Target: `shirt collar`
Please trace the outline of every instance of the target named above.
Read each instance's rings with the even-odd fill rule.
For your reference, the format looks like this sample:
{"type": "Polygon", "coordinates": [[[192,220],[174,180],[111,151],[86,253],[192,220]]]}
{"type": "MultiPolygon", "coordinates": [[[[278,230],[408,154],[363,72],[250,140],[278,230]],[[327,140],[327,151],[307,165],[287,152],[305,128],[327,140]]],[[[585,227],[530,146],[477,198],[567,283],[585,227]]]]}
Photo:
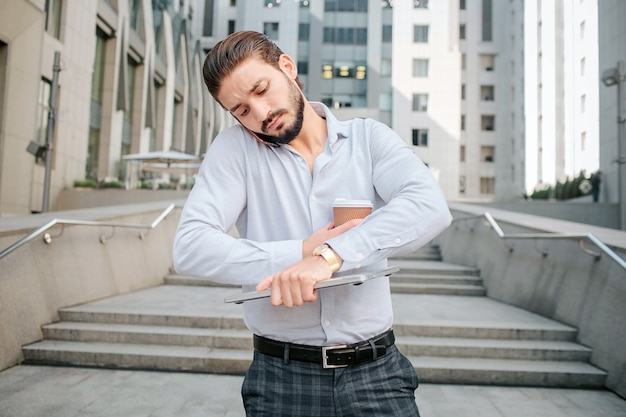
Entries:
{"type": "Polygon", "coordinates": [[[327,126],[327,130],[328,140],[330,145],[334,144],[337,140],[341,138],[345,138],[349,137],[349,129],[348,122],[344,122],[338,121],[328,108],[327,106],[322,103],[318,102],[309,102],[315,111],[318,115],[326,120],[327,126]]]}

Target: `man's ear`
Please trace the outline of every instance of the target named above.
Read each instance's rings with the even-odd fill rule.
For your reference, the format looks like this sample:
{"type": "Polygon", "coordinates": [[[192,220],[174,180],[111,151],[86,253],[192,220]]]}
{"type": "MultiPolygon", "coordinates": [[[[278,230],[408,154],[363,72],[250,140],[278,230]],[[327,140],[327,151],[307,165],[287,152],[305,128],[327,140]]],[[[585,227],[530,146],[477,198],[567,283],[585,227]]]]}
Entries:
{"type": "Polygon", "coordinates": [[[280,57],[278,62],[281,69],[290,79],[295,80],[298,74],[297,71],[297,65],[292,59],[289,55],[283,54],[280,57]]]}

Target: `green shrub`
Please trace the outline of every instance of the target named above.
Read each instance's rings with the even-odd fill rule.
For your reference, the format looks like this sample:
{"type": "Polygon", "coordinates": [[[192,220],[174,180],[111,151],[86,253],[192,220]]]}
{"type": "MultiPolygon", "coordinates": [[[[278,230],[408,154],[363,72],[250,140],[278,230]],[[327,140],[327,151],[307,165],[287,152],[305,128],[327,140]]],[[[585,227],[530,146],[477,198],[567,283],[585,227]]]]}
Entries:
{"type": "Polygon", "coordinates": [[[82,187],[97,188],[98,185],[96,181],[91,179],[83,179],[81,180],[74,180],[73,186],[76,187],[82,187]]]}

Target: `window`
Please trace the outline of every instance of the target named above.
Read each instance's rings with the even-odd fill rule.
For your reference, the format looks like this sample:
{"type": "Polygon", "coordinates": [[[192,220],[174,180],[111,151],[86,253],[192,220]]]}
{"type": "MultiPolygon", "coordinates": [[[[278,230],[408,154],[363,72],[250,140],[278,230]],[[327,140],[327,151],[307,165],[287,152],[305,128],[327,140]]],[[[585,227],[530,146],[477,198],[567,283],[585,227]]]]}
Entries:
{"type": "Polygon", "coordinates": [[[428,130],[426,129],[413,129],[412,132],[412,142],[414,146],[428,147],[428,130]]]}
{"type": "Polygon", "coordinates": [[[482,0],[482,41],[493,41],[492,26],[492,19],[493,21],[492,12],[492,0],[482,0]]]}
{"type": "Polygon", "coordinates": [[[46,20],[45,23],[45,29],[49,34],[58,39],[60,39],[61,33],[62,2],[63,0],[46,0],[45,5],[46,20]]]}
{"type": "Polygon", "coordinates": [[[495,154],[495,147],[493,146],[481,146],[480,151],[480,157],[482,162],[494,162],[495,154]]]}
{"type": "Polygon", "coordinates": [[[465,40],[466,38],[466,25],[464,24],[460,24],[459,29],[459,39],[461,40],[465,40]]]}
{"type": "Polygon", "coordinates": [[[131,28],[136,32],[140,32],[141,26],[141,0],[131,0],[128,2],[129,12],[129,23],[131,28]]]}
{"type": "Polygon", "coordinates": [[[466,70],[466,63],[467,59],[466,58],[466,54],[464,53],[462,53],[461,58],[461,68],[462,70],[466,70]]]}
{"type": "Polygon", "coordinates": [[[465,145],[461,145],[460,148],[460,162],[465,162],[466,156],[466,149],[465,145]]]}
{"type": "Polygon", "coordinates": [[[482,85],[481,88],[481,100],[486,101],[494,101],[494,93],[495,89],[494,86],[490,85],[482,85]]]}
{"type": "Polygon", "coordinates": [[[428,77],[429,67],[429,63],[428,59],[414,59],[413,62],[413,77],[428,77]]]}
{"type": "Polygon", "coordinates": [[[310,24],[308,23],[300,23],[299,25],[298,36],[298,40],[301,41],[309,41],[310,35],[310,24]]]}
{"type": "Polygon", "coordinates": [[[278,22],[265,22],[264,25],[264,34],[270,39],[274,40],[278,40],[279,24],[278,22]]]}
{"type": "Polygon", "coordinates": [[[481,69],[484,71],[494,71],[495,67],[495,55],[491,54],[481,54],[480,57],[480,61],[481,69]]]}
{"type": "Polygon", "coordinates": [[[464,114],[461,115],[461,120],[460,127],[462,131],[465,130],[466,119],[466,115],[464,114]]]}
{"type": "Polygon", "coordinates": [[[392,63],[391,59],[382,59],[381,62],[381,77],[391,77],[392,73],[392,63]]]}
{"type": "Polygon", "coordinates": [[[323,42],[331,44],[358,45],[367,45],[367,28],[353,28],[331,27],[325,27],[324,29],[323,42]]]}
{"type": "Polygon", "coordinates": [[[308,75],[308,61],[299,61],[298,60],[297,65],[298,74],[303,75],[308,75]]]}
{"type": "Polygon", "coordinates": [[[414,25],[414,34],[413,38],[414,43],[428,43],[429,37],[429,26],[427,25],[414,25]]]}
{"type": "Polygon", "coordinates": [[[325,11],[330,12],[367,12],[368,0],[325,0],[324,5],[325,11]]]}
{"type": "Polygon", "coordinates": [[[379,95],[379,109],[382,111],[391,111],[392,109],[392,95],[388,93],[383,93],[379,95]]]}
{"type": "Polygon", "coordinates": [[[466,0],[459,0],[459,9],[462,10],[466,10],[466,0]]]}
{"type": "Polygon", "coordinates": [[[414,8],[419,9],[419,8],[423,9],[427,9],[428,7],[429,0],[414,0],[414,8]]]}
{"type": "Polygon", "coordinates": [[[428,109],[428,94],[413,94],[412,110],[418,112],[426,112],[428,109]]]}
{"type": "Polygon", "coordinates": [[[392,25],[383,25],[382,30],[382,42],[388,43],[392,42],[392,25]]]}
{"type": "Polygon", "coordinates": [[[235,32],[235,26],[236,28],[235,21],[236,20],[229,20],[228,23],[228,33],[231,34],[235,32]]]}
{"type": "Polygon", "coordinates": [[[326,79],[339,78],[351,78],[359,80],[364,80],[366,77],[366,67],[365,63],[357,63],[350,61],[338,61],[333,63],[327,62],[322,65],[322,78],[326,79]]]}
{"type": "Polygon", "coordinates": [[[481,118],[481,130],[486,131],[491,131],[495,130],[495,116],[491,115],[482,115],[481,118]]]}
{"type": "Polygon", "coordinates": [[[461,98],[462,100],[466,99],[466,86],[467,85],[463,84],[461,86],[461,98]]]}
{"type": "Polygon", "coordinates": [[[460,176],[459,181],[459,193],[461,194],[465,194],[466,190],[466,177],[464,176],[460,176]]]}
{"type": "Polygon", "coordinates": [[[45,143],[48,125],[50,108],[50,103],[51,83],[49,80],[42,78],[40,82],[37,111],[37,128],[36,139],[39,144],[43,144],[45,143]]]}
{"type": "Polygon", "coordinates": [[[481,177],[480,182],[481,195],[482,194],[494,194],[495,184],[495,178],[493,177],[481,177]]]}
{"type": "Polygon", "coordinates": [[[365,95],[353,94],[336,94],[338,95],[326,96],[322,96],[321,101],[323,103],[329,107],[336,109],[352,107],[366,107],[366,99],[365,95]]]}

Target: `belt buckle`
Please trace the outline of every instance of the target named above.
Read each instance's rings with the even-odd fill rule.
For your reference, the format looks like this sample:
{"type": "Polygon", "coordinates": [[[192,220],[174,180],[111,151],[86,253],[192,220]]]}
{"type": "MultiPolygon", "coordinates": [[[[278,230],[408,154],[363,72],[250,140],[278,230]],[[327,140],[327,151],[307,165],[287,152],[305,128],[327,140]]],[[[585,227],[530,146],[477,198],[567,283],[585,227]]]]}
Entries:
{"type": "Polygon", "coordinates": [[[332,369],[348,367],[349,366],[348,364],[342,365],[329,365],[328,363],[328,359],[327,352],[330,351],[334,350],[347,348],[347,345],[341,345],[337,346],[334,346],[322,347],[322,361],[323,369],[332,369]]]}

